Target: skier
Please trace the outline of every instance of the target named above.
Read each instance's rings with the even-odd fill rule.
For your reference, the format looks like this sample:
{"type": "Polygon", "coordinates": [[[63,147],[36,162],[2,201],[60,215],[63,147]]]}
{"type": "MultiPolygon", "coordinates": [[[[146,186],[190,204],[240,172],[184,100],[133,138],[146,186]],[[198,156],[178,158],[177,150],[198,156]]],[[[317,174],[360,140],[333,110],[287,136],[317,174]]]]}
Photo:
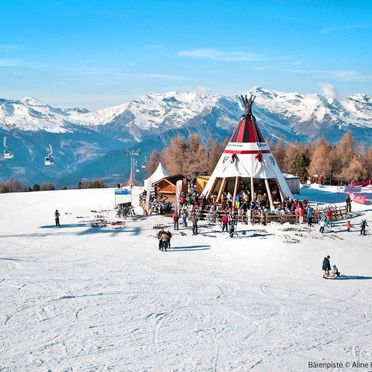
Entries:
{"type": "Polygon", "coordinates": [[[340,275],[340,273],[336,265],[333,265],[332,270],[332,275],[336,277],[339,277],[340,275]]]}
{"type": "Polygon", "coordinates": [[[350,232],[351,224],[350,220],[348,220],[346,224],[347,233],[348,232],[350,232]]]}
{"type": "Polygon", "coordinates": [[[311,207],[308,207],[307,212],[308,226],[311,227],[312,225],[313,212],[311,207]]]}
{"type": "Polygon", "coordinates": [[[320,227],[319,231],[320,233],[324,233],[325,224],[325,220],[323,219],[322,218],[319,222],[320,227]]]}
{"type": "Polygon", "coordinates": [[[195,211],[192,215],[191,219],[192,223],[192,227],[193,235],[197,235],[198,233],[198,227],[197,222],[198,224],[198,219],[195,211]]]}
{"type": "Polygon", "coordinates": [[[226,231],[227,233],[228,231],[228,218],[227,214],[225,214],[221,217],[222,227],[222,232],[226,231]]]}
{"type": "Polygon", "coordinates": [[[361,226],[360,235],[364,235],[365,237],[366,233],[366,226],[368,226],[366,219],[363,219],[361,223],[361,226]]]}
{"type": "Polygon", "coordinates": [[[58,210],[56,210],[55,213],[55,223],[56,227],[61,227],[60,224],[60,219],[59,221],[60,214],[58,210]]]}
{"type": "Polygon", "coordinates": [[[324,271],[323,278],[326,279],[329,277],[329,273],[331,269],[330,262],[330,256],[328,255],[323,259],[322,270],[324,271]]]}
{"type": "Polygon", "coordinates": [[[349,195],[348,195],[346,199],[346,212],[351,212],[351,199],[349,195]]]}

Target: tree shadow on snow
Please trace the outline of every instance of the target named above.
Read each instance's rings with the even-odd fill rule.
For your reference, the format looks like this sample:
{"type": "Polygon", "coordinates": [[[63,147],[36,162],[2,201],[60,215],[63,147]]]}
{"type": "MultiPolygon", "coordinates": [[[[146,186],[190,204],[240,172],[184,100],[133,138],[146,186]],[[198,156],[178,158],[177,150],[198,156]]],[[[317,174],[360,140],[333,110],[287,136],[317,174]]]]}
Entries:
{"type": "Polygon", "coordinates": [[[372,280],[372,277],[370,276],[362,276],[346,275],[341,275],[336,279],[339,280],[372,280]]]}
{"type": "Polygon", "coordinates": [[[46,232],[42,233],[25,233],[4,235],[0,235],[0,238],[39,238],[51,236],[81,236],[95,234],[111,234],[112,237],[118,234],[122,234],[139,235],[142,229],[138,227],[111,228],[101,228],[91,227],[79,232],[64,231],[65,225],[61,225],[61,228],[54,227],[53,231],[46,232]]]}
{"type": "Polygon", "coordinates": [[[102,228],[92,227],[78,233],[77,235],[81,235],[98,234],[111,234],[112,236],[116,235],[120,233],[131,233],[131,235],[139,235],[142,229],[143,228],[137,227],[128,227],[112,229],[102,228]]]}
{"type": "Polygon", "coordinates": [[[34,260],[22,259],[15,258],[5,257],[0,257],[0,260],[10,261],[21,262],[38,262],[34,260]]]}
{"type": "MultiPolygon", "coordinates": [[[[61,227],[66,228],[82,227],[86,227],[87,225],[88,224],[81,223],[78,223],[74,224],[65,224],[61,225],[61,227]]],[[[44,225],[42,226],[39,227],[45,229],[50,228],[56,228],[56,226],[54,225],[44,225]]]]}
{"type": "Polygon", "coordinates": [[[170,252],[189,251],[194,251],[209,250],[211,246],[209,245],[193,245],[191,246],[180,246],[172,247],[166,251],[170,252]]]}

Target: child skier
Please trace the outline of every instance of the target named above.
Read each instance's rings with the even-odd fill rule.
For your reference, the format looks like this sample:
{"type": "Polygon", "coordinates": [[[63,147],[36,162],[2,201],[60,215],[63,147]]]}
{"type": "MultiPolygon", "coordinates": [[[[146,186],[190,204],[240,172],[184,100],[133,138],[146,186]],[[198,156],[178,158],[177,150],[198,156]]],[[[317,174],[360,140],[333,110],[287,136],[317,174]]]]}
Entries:
{"type": "Polygon", "coordinates": [[[350,220],[349,219],[346,223],[346,226],[347,232],[350,232],[351,224],[350,220]]]}
{"type": "Polygon", "coordinates": [[[319,225],[320,227],[319,232],[323,234],[324,232],[325,225],[325,221],[326,220],[322,219],[319,221],[319,225]]]}
{"type": "Polygon", "coordinates": [[[333,265],[332,270],[332,276],[339,277],[340,275],[340,273],[336,265],[333,265]]]}

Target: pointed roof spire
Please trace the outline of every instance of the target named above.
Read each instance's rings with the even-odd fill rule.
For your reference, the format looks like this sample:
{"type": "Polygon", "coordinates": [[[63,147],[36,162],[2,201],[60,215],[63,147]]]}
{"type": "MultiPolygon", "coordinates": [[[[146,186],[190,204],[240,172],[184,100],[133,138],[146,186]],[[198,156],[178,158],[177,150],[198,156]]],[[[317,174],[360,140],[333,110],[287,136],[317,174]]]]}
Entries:
{"type": "Polygon", "coordinates": [[[251,94],[249,100],[247,95],[241,95],[241,99],[243,103],[244,107],[244,111],[236,129],[230,139],[230,142],[241,143],[251,143],[266,142],[258,127],[254,116],[252,112],[252,106],[256,97],[251,94]]]}

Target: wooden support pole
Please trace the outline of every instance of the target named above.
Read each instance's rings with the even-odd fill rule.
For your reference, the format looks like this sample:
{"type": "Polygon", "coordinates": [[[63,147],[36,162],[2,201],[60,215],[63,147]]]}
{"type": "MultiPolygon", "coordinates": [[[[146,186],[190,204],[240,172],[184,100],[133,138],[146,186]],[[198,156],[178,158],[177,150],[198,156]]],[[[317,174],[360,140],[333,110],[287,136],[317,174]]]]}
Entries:
{"type": "Polygon", "coordinates": [[[276,180],[280,196],[282,204],[284,201],[284,196],[282,190],[278,181],[279,180],[276,180]]]}
{"type": "Polygon", "coordinates": [[[271,191],[269,185],[268,179],[265,179],[265,184],[269,199],[270,204],[270,208],[271,210],[275,208],[274,207],[272,197],[271,191]]]}
{"type": "Polygon", "coordinates": [[[237,191],[238,184],[239,178],[237,175],[235,178],[235,182],[233,196],[233,211],[235,208],[235,202],[237,191]]]}
{"type": "Polygon", "coordinates": [[[251,179],[251,200],[254,200],[254,180],[252,176],[251,179]]]}
{"type": "Polygon", "coordinates": [[[208,200],[208,198],[213,191],[218,179],[217,177],[216,177],[211,187],[208,191],[206,195],[204,196],[207,198],[208,200]]]}
{"type": "Polygon", "coordinates": [[[226,184],[226,178],[225,176],[222,180],[219,192],[217,198],[216,202],[219,202],[223,191],[226,184]]]}

